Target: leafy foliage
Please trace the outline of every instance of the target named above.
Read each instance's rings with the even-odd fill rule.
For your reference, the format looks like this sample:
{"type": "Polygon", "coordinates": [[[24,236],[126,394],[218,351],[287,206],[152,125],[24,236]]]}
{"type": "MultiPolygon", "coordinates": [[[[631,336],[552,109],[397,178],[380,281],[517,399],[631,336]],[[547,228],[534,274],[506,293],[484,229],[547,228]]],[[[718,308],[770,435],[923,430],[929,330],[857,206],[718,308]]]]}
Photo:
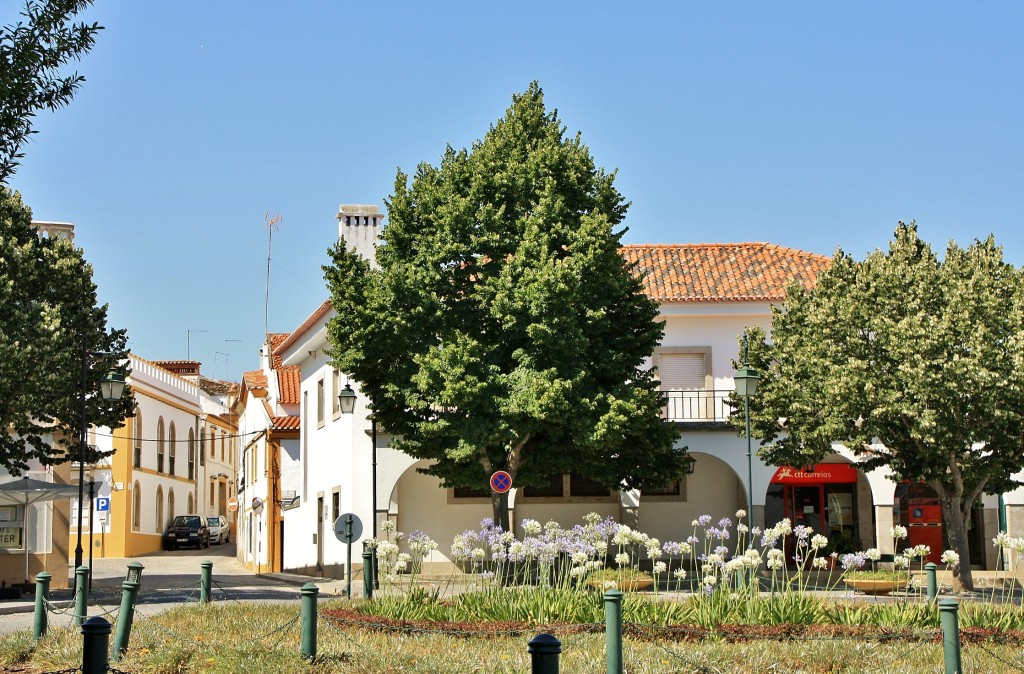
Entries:
{"type": "Polygon", "coordinates": [[[81,381],[83,350],[88,351],[86,415],[89,422],[117,428],[134,411],[133,397],[127,388],[121,399],[110,404],[97,395],[99,380],[112,369],[127,374],[122,363],[127,357],[125,331],[106,329],[106,306],[98,306],[91,267],[83,258],[82,251],[66,239],[40,237],[31,223],[31,212],[22,203],[19,195],[0,185],[0,388],[0,424],[11,432],[0,434],[0,464],[16,474],[25,469],[30,458],[48,465],[78,458],[79,447],[70,445],[70,437],[78,431],[81,415],[81,381]],[[48,434],[57,434],[58,444],[50,443],[48,434]]]}
{"type": "Polygon", "coordinates": [[[63,76],[61,69],[71,61],[79,59],[91,49],[101,28],[98,24],[74,23],[74,18],[93,4],[93,0],[27,0],[22,14],[25,20],[0,29],[0,149],[0,184],[6,184],[23,154],[20,150],[33,132],[32,121],[37,111],[44,109],[55,110],[68,104],[85,78],[75,73],[63,76]]]}
{"type": "Polygon", "coordinates": [[[640,282],[618,253],[622,232],[615,232],[628,206],[613,185],[614,176],[597,167],[579,135],[567,139],[556,112],[546,112],[540,88],[534,83],[471,150],[447,149],[438,167],[421,163],[412,179],[399,170],[389,205],[389,219],[373,265],[338,244],[331,252],[334,264],[324,268],[337,315],[329,327],[335,366],[353,375],[372,401],[375,418],[396,437],[395,446],[415,457],[435,460],[425,472],[440,477],[446,486],[486,487],[491,471],[508,470],[517,485],[545,485],[551,475],[577,471],[612,489],[660,485],[682,474],[682,452],[672,448],[677,432],[660,420],[661,397],[651,372],[641,366],[663,335],[656,304],[643,295],[640,282]]]}
{"type": "MultiPolygon", "coordinates": [[[[935,489],[942,503],[951,546],[967,560],[966,529],[971,507],[981,493],[999,493],[1014,487],[1013,474],[1024,468],[1024,384],[1020,376],[1024,362],[1024,305],[1020,271],[1002,260],[1001,250],[991,237],[962,249],[951,241],[941,261],[918,235],[916,225],[900,223],[887,252],[875,251],[860,263],[838,250],[829,269],[820,274],[813,289],[792,288],[783,306],[773,311],[772,344],[767,344],[762,331],[752,331],[750,363],[763,374],[757,397],[751,398],[752,434],[767,441],[760,454],[771,464],[800,466],[813,464],[832,451],[832,441],[842,441],[864,459],[864,469],[886,467],[894,480],[922,480],[935,489]]],[[[960,578],[970,583],[969,567],[960,578]]]]}

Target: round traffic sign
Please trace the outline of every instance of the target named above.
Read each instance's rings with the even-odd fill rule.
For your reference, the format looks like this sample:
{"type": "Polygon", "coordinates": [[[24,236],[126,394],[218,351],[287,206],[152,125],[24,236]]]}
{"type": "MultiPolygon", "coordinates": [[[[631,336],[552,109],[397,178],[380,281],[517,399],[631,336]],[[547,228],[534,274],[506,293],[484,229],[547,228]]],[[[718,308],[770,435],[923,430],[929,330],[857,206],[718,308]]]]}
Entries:
{"type": "Polygon", "coordinates": [[[511,476],[508,472],[501,470],[493,472],[490,478],[490,485],[492,490],[498,493],[506,493],[512,488],[512,480],[511,476]]]}
{"type": "Polygon", "coordinates": [[[355,514],[347,513],[338,517],[334,523],[334,534],[338,540],[350,544],[361,537],[363,529],[360,519],[355,514]]]}
{"type": "Polygon", "coordinates": [[[238,502],[236,497],[231,497],[227,503],[227,509],[232,512],[236,511],[238,507],[238,502]]]}

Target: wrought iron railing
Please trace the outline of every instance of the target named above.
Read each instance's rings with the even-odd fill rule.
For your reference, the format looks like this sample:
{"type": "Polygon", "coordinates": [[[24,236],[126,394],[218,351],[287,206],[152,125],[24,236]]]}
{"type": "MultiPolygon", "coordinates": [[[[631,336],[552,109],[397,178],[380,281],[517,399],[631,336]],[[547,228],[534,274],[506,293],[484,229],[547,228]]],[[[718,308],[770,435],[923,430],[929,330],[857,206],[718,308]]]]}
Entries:
{"type": "Polygon", "coordinates": [[[728,398],[732,390],[663,390],[666,401],[662,416],[668,421],[681,422],[725,422],[732,413],[728,398]]]}

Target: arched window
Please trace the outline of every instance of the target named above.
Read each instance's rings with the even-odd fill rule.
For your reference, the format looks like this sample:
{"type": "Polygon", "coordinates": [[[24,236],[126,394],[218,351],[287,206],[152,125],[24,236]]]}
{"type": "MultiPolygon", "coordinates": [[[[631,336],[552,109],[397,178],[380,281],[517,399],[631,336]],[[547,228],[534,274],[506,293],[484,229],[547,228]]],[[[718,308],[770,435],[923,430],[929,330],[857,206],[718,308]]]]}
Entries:
{"type": "Polygon", "coordinates": [[[215,453],[216,433],[215,429],[211,428],[210,431],[210,458],[213,459],[215,458],[215,453]]]}
{"type": "Polygon", "coordinates": [[[222,463],[225,461],[225,456],[226,432],[222,431],[220,438],[220,459],[222,463]]]}
{"type": "Polygon", "coordinates": [[[133,465],[136,469],[141,467],[143,430],[143,418],[141,410],[137,409],[135,414],[133,452],[133,465]]]}
{"type": "Polygon", "coordinates": [[[175,499],[174,495],[173,488],[169,488],[168,497],[168,522],[172,521],[175,516],[175,499]]]}
{"type": "Polygon", "coordinates": [[[169,445],[169,474],[174,475],[175,473],[176,445],[176,431],[174,422],[172,420],[169,425],[168,441],[169,445]]]}
{"type": "Polygon", "coordinates": [[[195,437],[194,430],[190,427],[188,434],[188,479],[194,479],[195,471],[195,437]]]}
{"type": "Polygon", "coordinates": [[[133,487],[133,501],[132,524],[133,530],[140,530],[142,504],[142,494],[139,482],[135,481],[133,487]]]}
{"type": "Polygon", "coordinates": [[[156,529],[158,533],[163,533],[164,525],[164,515],[163,492],[162,487],[158,487],[156,494],[156,529]]]}
{"type": "Polygon", "coordinates": [[[194,502],[192,493],[190,492],[188,495],[188,512],[190,513],[194,512],[195,508],[194,507],[194,502]]]}
{"type": "Polygon", "coordinates": [[[165,442],[165,432],[164,421],[162,416],[158,418],[157,427],[157,471],[161,473],[164,472],[165,442]]]}

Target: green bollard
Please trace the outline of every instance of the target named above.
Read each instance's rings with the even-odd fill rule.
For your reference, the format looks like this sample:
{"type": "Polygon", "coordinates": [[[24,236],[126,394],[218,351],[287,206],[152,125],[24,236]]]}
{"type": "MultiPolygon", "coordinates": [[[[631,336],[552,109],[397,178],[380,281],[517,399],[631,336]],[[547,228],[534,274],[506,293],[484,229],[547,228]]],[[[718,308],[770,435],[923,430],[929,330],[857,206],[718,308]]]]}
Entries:
{"type": "Polygon", "coordinates": [[[368,546],[366,541],[364,541],[362,554],[363,564],[363,594],[364,598],[372,598],[373,594],[373,550],[368,546]]]}
{"type": "Polygon", "coordinates": [[[304,658],[315,659],[317,652],[317,599],[319,588],[315,583],[307,583],[300,589],[301,601],[301,653],[304,658]]]}
{"type": "Polygon", "coordinates": [[[211,597],[211,585],[213,561],[206,560],[200,563],[202,568],[201,574],[200,595],[200,603],[205,604],[210,603],[211,597]]]}
{"type": "Polygon", "coordinates": [[[607,590],[604,595],[606,631],[606,658],[608,674],[623,674],[622,642],[622,607],[623,593],[618,590],[607,590]]]}
{"type": "Polygon", "coordinates": [[[926,577],[927,599],[930,604],[935,601],[938,594],[937,571],[937,565],[931,562],[930,562],[925,565],[926,577]]]}
{"type": "Polygon", "coordinates": [[[108,670],[108,652],[109,636],[111,632],[111,624],[101,616],[95,616],[85,621],[81,628],[81,632],[83,636],[83,649],[82,674],[105,674],[108,670]]]}
{"type": "Polygon", "coordinates": [[[133,562],[128,564],[128,572],[125,580],[122,584],[122,597],[120,609],[117,620],[117,626],[111,660],[116,663],[127,650],[133,621],[135,603],[141,583],[141,573],[144,567],[141,563],[133,562]]]}
{"type": "Polygon", "coordinates": [[[551,634],[543,633],[538,635],[528,643],[528,651],[531,656],[531,674],[559,674],[559,655],[561,651],[561,642],[551,634]]]}
{"type": "Polygon", "coordinates": [[[939,602],[940,619],[943,635],[943,646],[945,666],[945,674],[962,674],[960,639],[958,625],[958,601],[954,599],[945,599],[939,602]]]}
{"type": "Polygon", "coordinates": [[[75,627],[81,627],[87,616],[88,582],[90,571],[88,566],[83,565],[76,568],[75,601],[75,613],[73,619],[73,623],[75,627]]]}
{"type": "Polygon", "coordinates": [[[36,575],[35,611],[34,616],[34,640],[37,641],[46,634],[48,625],[47,603],[49,594],[49,587],[51,580],[51,574],[47,572],[42,572],[36,575]]]}

